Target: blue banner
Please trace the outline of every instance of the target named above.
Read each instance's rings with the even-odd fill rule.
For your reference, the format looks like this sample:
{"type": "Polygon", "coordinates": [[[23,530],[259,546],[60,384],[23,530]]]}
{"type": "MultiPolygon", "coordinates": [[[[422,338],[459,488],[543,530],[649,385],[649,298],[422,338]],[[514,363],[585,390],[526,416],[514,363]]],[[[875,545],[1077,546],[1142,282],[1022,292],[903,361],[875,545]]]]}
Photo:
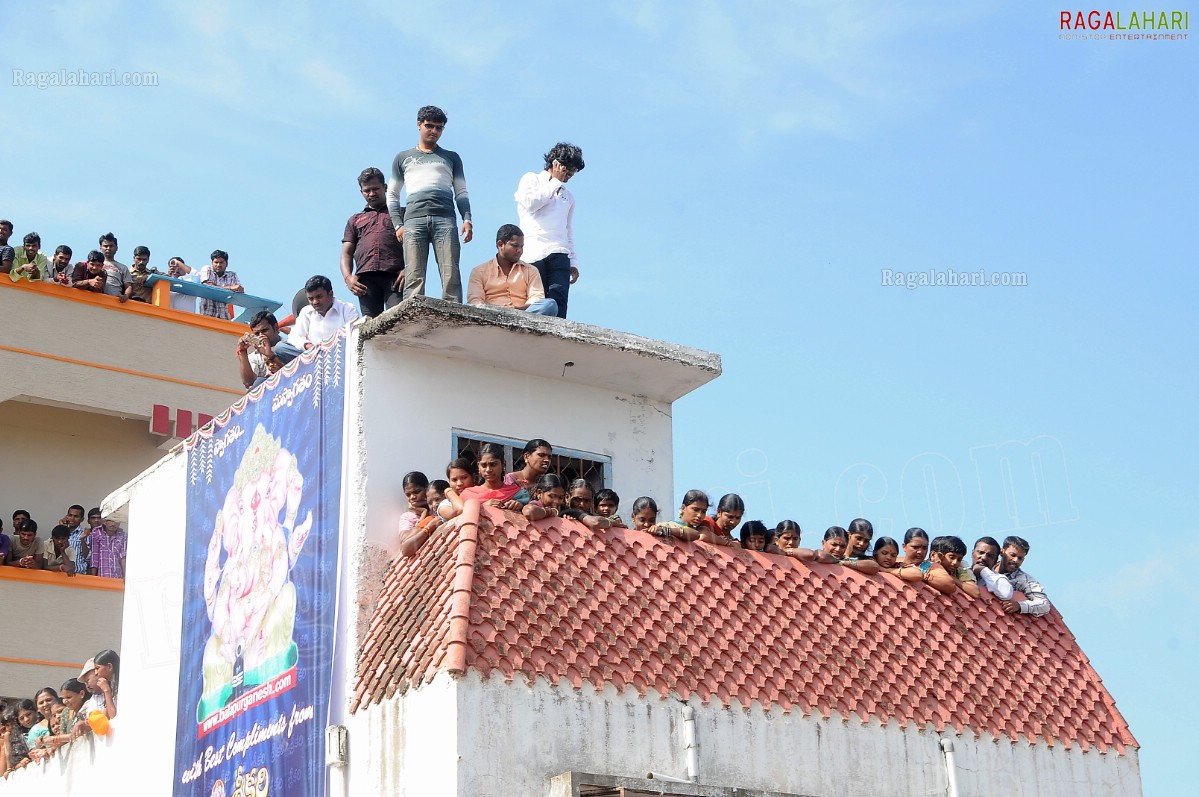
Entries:
{"type": "Polygon", "coordinates": [[[178,694],[174,794],[195,797],[316,797],[325,793],[324,740],[332,666],[339,544],[346,330],[334,339],[308,352],[187,441],[188,478],[181,661],[178,694]]]}

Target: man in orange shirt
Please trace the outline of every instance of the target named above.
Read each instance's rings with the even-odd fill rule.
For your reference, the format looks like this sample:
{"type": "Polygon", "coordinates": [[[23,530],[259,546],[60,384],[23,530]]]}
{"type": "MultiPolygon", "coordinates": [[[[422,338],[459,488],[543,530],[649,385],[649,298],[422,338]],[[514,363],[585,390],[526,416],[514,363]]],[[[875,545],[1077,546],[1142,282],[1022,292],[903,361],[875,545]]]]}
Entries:
{"type": "Polygon", "coordinates": [[[557,316],[557,303],[552,299],[546,298],[540,275],[534,267],[520,260],[524,247],[524,236],[520,228],[512,224],[505,224],[497,232],[496,240],[497,252],[494,258],[472,270],[468,288],[468,303],[478,307],[486,306],[520,310],[550,316],[557,316]]]}

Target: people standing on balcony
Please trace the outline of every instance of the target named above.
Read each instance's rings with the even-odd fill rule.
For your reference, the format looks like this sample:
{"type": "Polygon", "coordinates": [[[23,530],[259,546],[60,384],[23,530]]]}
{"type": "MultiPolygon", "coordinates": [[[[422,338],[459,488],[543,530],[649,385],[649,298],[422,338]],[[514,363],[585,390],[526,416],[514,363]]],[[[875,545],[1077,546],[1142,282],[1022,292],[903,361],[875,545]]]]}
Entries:
{"type": "Polygon", "coordinates": [[[128,542],[128,534],[115,519],[105,519],[99,532],[93,531],[91,538],[91,574],[108,578],[125,578],[125,566],[128,542]]]}
{"type": "Polygon", "coordinates": [[[149,274],[159,274],[158,270],[148,266],[151,255],[150,251],[147,247],[139,245],[134,249],[133,264],[130,269],[131,277],[133,283],[131,298],[136,301],[149,303],[152,298],[152,288],[145,284],[149,274]]]}
{"type": "Polygon", "coordinates": [[[262,310],[255,314],[250,322],[250,332],[240,339],[236,349],[236,354],[239,360],[240,376],[244,385],[248,390],[256,387],[296,357],[295,350],[285,346],[282,352],[278,351],[282,340],[277,319],[271,311],[262,310]]]}
{"type": "Polygon", "coordinates": [[[521,260],[525,238],[518,226],[506,223],[497,230],[496,242],[497,252],[492,259],[474,268],[469,278],[467,303],[479,307],[496,307],[552,316],[557,315],[557,305],[553,299],[546,298],[541,278],[537,270],[521,260]]]}
{"type": "Polygon", "coordinates": [[[50,260],[43,276],[44,281],[56,283],[65,286],[70,286],[70,280],[72,269],[71,259],[74,251],[68,246],[64,244],[57,247],[53,256],[50,260]]]}
{"type": "Polygon", "coordinates": [[[132,290],[132,280],[128,268],[122,264],[114,262],[112,266],[107,265],[101,252],[93,250],[88,254],[86,263],[77,263],[72,274],[71,284],[73,288],[116,296],[121,303],[128,301],[132,290]]]}
{"type": "MultiPolygon", "coordinates": [[[[186,264],[182,257],[173,257],[168,262],[168,276],[175,279],[196,284],[200,284],[200,276],[199,271],[186,264]]],[[[197,313],[197,297],[178,292],[172,291],[170,298],[170,307],[179,311],[197,313]]]]}
{"type": "Polygon", "coordinates": [[[70,545],[70,532],[65,525],[59,524],[51,531],[50,545],[45,548],[45,569],[66,574],[73,577],[76,573],[76,565],[74,552],[70,545]]]}
{"type": "Polygon", "coordinates": [[[44,543],[37,535],[37,523],[30,518],[19,525],[14,523],[16,537],[11,541],[6,563],[12,566],[27,569],[43,569],[45,562],[45,548],[44,543]]]}
{"type": "Polygon", "coordinates": [[[15,257],[15,250],[8,244],[14,229],[13,223],[6,219],[0,219],[0,272],[5,273],[10,273],[15,257]]]}
{"type": "Polygon", "coordinates": [[[39,234],[34,231],[24,235],[22,248],[16,252],[10,274],[10,278],[14,281],[24,278],[33,281],[41,281],[48,265],[47,257],[40,251],[41,241],[39,234]]]}
{"type": "Polygon", "coordinates": [[[275,346],[275,353],[287,361],[330,338],[341,328],[360,318],[358,310],[350,303],[334,298],[332,284],[328,277],[316,274],[306,282],[305,288],[308,304],[299,313],[287,340],[275,346]]]}
{"type": "Polygon", "coordinates": [[[397,154],[393,162],[391,178],[386,193],[387,204],[398,240],[403,244],[405,269],[405,297],[425,294],[425,279],[431,244],[442,279],[442,299],[461,303],[462,293],[459,263],[461,247],[456,228],[455,206],[462,217],[462,243],[469,243],[473,236],[470,204],[461,159],[457,154],[438,145],[448,119],[443,109],[431,105],[420,108],[417,115],[418,145],[397,154]],[[400,191],[406,189],[406,206],[401,205],[400,191]]]}
{"type": "MultiPolygon", "coordinates": [[[[210,265],[204,266],[200,272],[200,282],[204,284],[222,288],[239,293],[244,293],[244,289],[236,273],[228,270],[229,255],[226,251],[217,249],[210,254],[210,265]]],[[[200,298],[200,314],[220,319],[230,320],[228,303],[208,298],[200,298]]]]}
{"type": "Polygon", "coordinates": [[[126,265],[115,260],[115,256],[118,250],[118,240],[112,232],[108,232],[99,237],[98,241],[99,249],[104,257],[105,269],[117,268],[125,274],[129,274],[129,267],[126,265]]]}
{"type": "Polygon", "coordinates": [[[527,259],[539,272],[547,297],[556,301],[557,317],[566,318],[569,287],[579,279],[578,261],[573,242],[573,215],[576,201],[565,184],[585,166],[581,149],[569,143],[559,142],[544,157],[545,170],[526,173],[520,180],[514,196],[517,205],[518,221],[526,236],[527,259]]]}
{"type": "MultiPolygon", "coordinates": [[[[358,297],[362,316],[367,318],[378,316],[403,298],[404,253],[388,208],[384,175],[378,168],[370,167],[359,173],[358,183],[367,207],[349,218],[343,235],[341,259],[341,272],[346,285],[353,294],[358,297]]],[[[404,209],[400,207],[399,214],[403,219],[404,209]]]]}
{"type": "Polygon", "coordinates": [[[76,574],[87,574],[90,566],[90,558],[91,550],[89,540],[91,533],[91,526],[83,523],[85,510],[81,505],[75,504],[70,507],[60,522],[69,529],[69,543],[74,553],[74,559],[76,566],[76,574]]]}

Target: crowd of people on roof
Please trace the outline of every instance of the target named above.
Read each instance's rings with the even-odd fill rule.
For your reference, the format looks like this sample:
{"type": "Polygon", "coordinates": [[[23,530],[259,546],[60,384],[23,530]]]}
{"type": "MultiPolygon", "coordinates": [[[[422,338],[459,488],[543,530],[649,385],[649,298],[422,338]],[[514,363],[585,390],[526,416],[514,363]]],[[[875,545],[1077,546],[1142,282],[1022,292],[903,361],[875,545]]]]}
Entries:
{"type": "Polygon", "coordinates": [[[521,515],[533,522],[555,517],[567,517],[594,531],[617,528],[685,542],[701,542],[793,558],[803,562],[842,566],[867,575],[888,574],[909,582],[922,582],[945,595],[959,592],[976,599],[985,588],[999,599],[1005,612],[1040,616],[1052,608],[1041,584],[1022,568],[1031,545],[1019,536],[1007,536],[1002,544],[987,535],[976,540],[967,567],[965,542],[951,534],[932,538],[921,528],[908,529],[901,544],[888,536],[875,539],[872,523],[864,518],[853,519],[847,527],[829,526],[817,548],[801,547],[801,527],[793,519],[781,520],[772,529],[760,520],[743,521],[746,504],[736,493],[723,495],[710,515],[711,503],[705,492],[693,489],[684,495],[677,519],[662,520],[657,502],[647,495],[633,501],[627,524],[620,513],[620,497],[611,489],[594,490],[586,479],[567,480],[550,471],[554,451],[548,441],[537,438],[525,444],[518,469],[504,474],[504,447],[491,442],[483,445],[477,458],[466,456],[452,460],[446,468],[446,479],[430,481],[424,473],[412,470],[401,479],[408,508],[399,518],[399,549],[402,556],[413,556],[430,537],[460,514],[469,500],[521,515]]]}
{"type": "MultiPolygon", "coordinates": [[[[153,287],[148,278],[152,275],[164,275],[183,282],[200,283],[244,294],[244,288],[236,273],[228,270],[229,254],[223,250],[214,250],[209,257],[210,263],[195,270],[180,257],[170,257],[165,274],[150,265],[151,251],[143,244],[134,248],[132,267],[116,260],[119,239],[110,231],[98,238],[98,248],[89,251],[84,259],[73,263],[74,251],[68,244],[58,245],[51,257],[43,253],[40,234],[31,231],[23,235],[21,248],[16,249],[9,244],[15,225],[9,220],[0,218],[0,273],[7,274],[11,281],[43,282],[71,289],[114,297],[122,304],[129,301],[148,303],[152,301],[153,287]]],[[[173,309],[229,320],[228,304],[205,298],[200,298],[198,309],[196,297],[174,292],[169,299],[173,309]]]]}
{"type": "Polygon", "coordinates": [[[78,677],[67,679],[58,690],[48,685],[38,690],[31,699],[23,699],[10,703],[0,699],[0,776],[53,756],[56,751],[87,734],[106,735],[109,721],[117,716],[120,662],[120,656],[110,648],[99,652],[84,664],[78,677]]]}
{"type": "Polygon", "coordinates": [[[63,573],[67,576],[86,575],[123,579],[128,545],[128,534],[117,520],[103,517],[100,508],[93,508],[85,514],[82,505],[74,504],[51,530],[48,540],[39,536],[39,525],[24,508],[12,512],[12,538],[5,532],[0,518],[0,564],[10,567],[63,573]]]}

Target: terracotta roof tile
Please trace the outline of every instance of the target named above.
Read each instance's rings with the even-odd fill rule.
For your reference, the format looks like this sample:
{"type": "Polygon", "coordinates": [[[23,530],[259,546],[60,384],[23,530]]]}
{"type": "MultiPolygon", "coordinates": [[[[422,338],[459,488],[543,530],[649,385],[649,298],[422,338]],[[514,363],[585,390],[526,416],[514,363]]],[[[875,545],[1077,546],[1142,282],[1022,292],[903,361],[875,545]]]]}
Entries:
{"type": "Polygon", "coordinates": [[[605,687],[723,704],[816,715],[966,732],[1122,753],[1136,742],[1106,689],[1056,610],[1041,618],[1005,615],[994,598],[942,597],[927,586],[772,555],[665,540],[625,529],[592,533],[573,521],[556,519],[530,524],[523,518],[471,503],[462,518],[435,534],[414,557],[393,562],[361,652],[352,711],[428,681],[441,669],[459,676],[469,669],[511,681],[520,676],[600,691],[605,687]],[[1022,684],[1022,700],[1012,705],[995,688],[1000,672],[1022,684]]]}

